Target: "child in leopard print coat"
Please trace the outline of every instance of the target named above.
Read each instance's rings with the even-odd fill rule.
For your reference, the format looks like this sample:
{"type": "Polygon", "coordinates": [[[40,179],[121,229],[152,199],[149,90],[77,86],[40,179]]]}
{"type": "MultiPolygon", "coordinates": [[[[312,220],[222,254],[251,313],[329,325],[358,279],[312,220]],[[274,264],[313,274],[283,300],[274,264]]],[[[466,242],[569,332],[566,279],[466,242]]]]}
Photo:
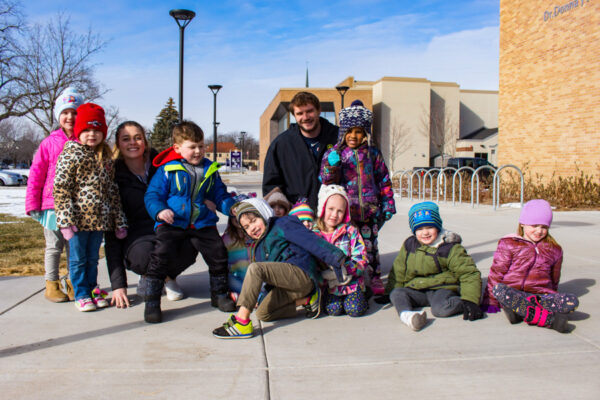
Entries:
{"type": "Polygon", "coordinates": [[[121,207],[121,203],[117,186],[113,179],[114,173],[110,147],[104,142],[107,132],[104,111],[100,106],[92,103],[86,103],[77,108],[77,117],[74,128],[74,140],[67,142],[57,162],[53,193],[55,202],[57,225],[70,246],[69,273],[74,288],[76,308],[81,311],[90,311],[109,306],[105,298],[107,294],[97,286],[97,269],[100,247],[104,231],[115,230],[118,238],[124,238],[127,233],[126,219],[121,207]]]}

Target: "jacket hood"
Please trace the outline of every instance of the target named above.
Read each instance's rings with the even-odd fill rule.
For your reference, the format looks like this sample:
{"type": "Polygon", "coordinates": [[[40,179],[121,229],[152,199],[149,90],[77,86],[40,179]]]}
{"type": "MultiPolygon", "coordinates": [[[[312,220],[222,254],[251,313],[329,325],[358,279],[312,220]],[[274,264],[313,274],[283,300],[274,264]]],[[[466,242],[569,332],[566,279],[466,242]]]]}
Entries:
{"type": "Polygon", "coordinates": [[[443,229],[438,233],[438,236],[434,242],[429,245],[432,247],[438,247],[443,244],[446,243],[456,243],[460,244],[462,242],[462,238],[459,234],[443,229]]]}
{"type": "Polygon", "coordinates": [[[176,153],[172,147],[169,147],[161,152],[154,158],[153,163],[154,167],[159,167],[171,161],[180,160],[184,158],[180,155],[181,154],[176,153]]]}

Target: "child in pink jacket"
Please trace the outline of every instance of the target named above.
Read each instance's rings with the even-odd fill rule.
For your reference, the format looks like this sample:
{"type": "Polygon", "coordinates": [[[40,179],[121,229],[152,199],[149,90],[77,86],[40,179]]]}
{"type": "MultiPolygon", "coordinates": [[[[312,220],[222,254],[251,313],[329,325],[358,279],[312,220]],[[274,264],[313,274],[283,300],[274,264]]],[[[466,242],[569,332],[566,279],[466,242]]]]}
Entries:
{"type": "Polygon", "coordinates": [[[54,208],[53,187],[57,160],[62,151],[65,144],[72,136],[76,115],[76,110],[82,102],[80,94],[73,88],[68,87],[55,101],[54,114],[59,124],[59,129],[54,131],[42,141],[35,155],[29,172],[25,203],[26,213],[39,222],[43,226],[46,245],[45,252],[45,277],[46,283],[45,298],[52,302],[62,302],[73,300],[74,296],[71,282],[67,280],[67,295],[60,289],[59,272],[59,261],[63,249],[68,250],[69,246],[57,226],[54,208]]]}
{"type": "Polygon", "coordinates": [[[568,331],[567,314],[575,310],[579,304],[576,295],[557,292],[560,278],[563,255],[562,249],[548,232],[552,219],[552,212],[550,204],[546,200],[538,199],[527,202],[522,209],[519,220],[518,233],[505,236],[499,242],[488,277],[486,289],[484,293],[483,308],[489,313],[497,313],[502,307],[512,325],[524,320],[527,324],[551,328],[563,333],[568,331]]]}

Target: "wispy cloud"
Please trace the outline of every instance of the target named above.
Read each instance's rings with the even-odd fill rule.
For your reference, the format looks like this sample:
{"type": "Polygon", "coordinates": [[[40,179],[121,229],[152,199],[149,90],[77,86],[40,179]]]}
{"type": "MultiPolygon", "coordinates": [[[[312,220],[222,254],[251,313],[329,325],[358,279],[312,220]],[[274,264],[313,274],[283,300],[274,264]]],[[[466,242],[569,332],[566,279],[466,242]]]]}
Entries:
{"type": "MultiPolygon", "coordinates": [[[[467,1],[451,2],[426,0],[418,2],[382,0],[364,1],[332,1],[325,3],[309,0],[298,2],[224,0],[220,2],[180,2],[171,8],[193,8],[198,14],[185,32],[185,118],[191,118],[210,131],[212,124],[212,94],[206,86],[215,82],[224,85],[217,98],[220,131],[244,130],[258,136],[260,116],[280,87],[303,87],[306,62],[309,62],[311,87],[332,87],[351,74],[360,80],[374,80],[386,76],[424,77],[432,80],[457,82],[465,89],[498,89],[498,1],[467,1]]],[[[169,96],[178,99],[178,34],[176,24],[168,15],[168,9],[159,0],[140,2],[110,0],[103,2],[83,1],[72,5],[70,12],[79,30],[90,26],[112,41],[100,60],[96,76],[112,90],[105,98],[106,103],[117,105],[123,115],[150,127],[169,96]]],[[[26,11],[39,22],[56,11],[51,3],[31,0],[26,11]]]]}

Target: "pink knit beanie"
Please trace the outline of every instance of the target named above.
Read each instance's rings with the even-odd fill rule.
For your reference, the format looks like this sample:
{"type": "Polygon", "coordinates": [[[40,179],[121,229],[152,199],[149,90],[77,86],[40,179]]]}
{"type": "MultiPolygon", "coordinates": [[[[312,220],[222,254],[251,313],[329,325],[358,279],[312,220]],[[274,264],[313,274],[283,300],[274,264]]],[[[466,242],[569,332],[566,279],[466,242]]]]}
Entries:
{"type": "Polygon", "coordinates": [[[551,225],[553,216],[552,215],[552,210],[550,204],[546,200],[540,199],[534,199],[536,200],[531,200],[524,205],[522,209],[520,214],[519,223],[525,225],[544,225],[548,227],[551,225]]]}

